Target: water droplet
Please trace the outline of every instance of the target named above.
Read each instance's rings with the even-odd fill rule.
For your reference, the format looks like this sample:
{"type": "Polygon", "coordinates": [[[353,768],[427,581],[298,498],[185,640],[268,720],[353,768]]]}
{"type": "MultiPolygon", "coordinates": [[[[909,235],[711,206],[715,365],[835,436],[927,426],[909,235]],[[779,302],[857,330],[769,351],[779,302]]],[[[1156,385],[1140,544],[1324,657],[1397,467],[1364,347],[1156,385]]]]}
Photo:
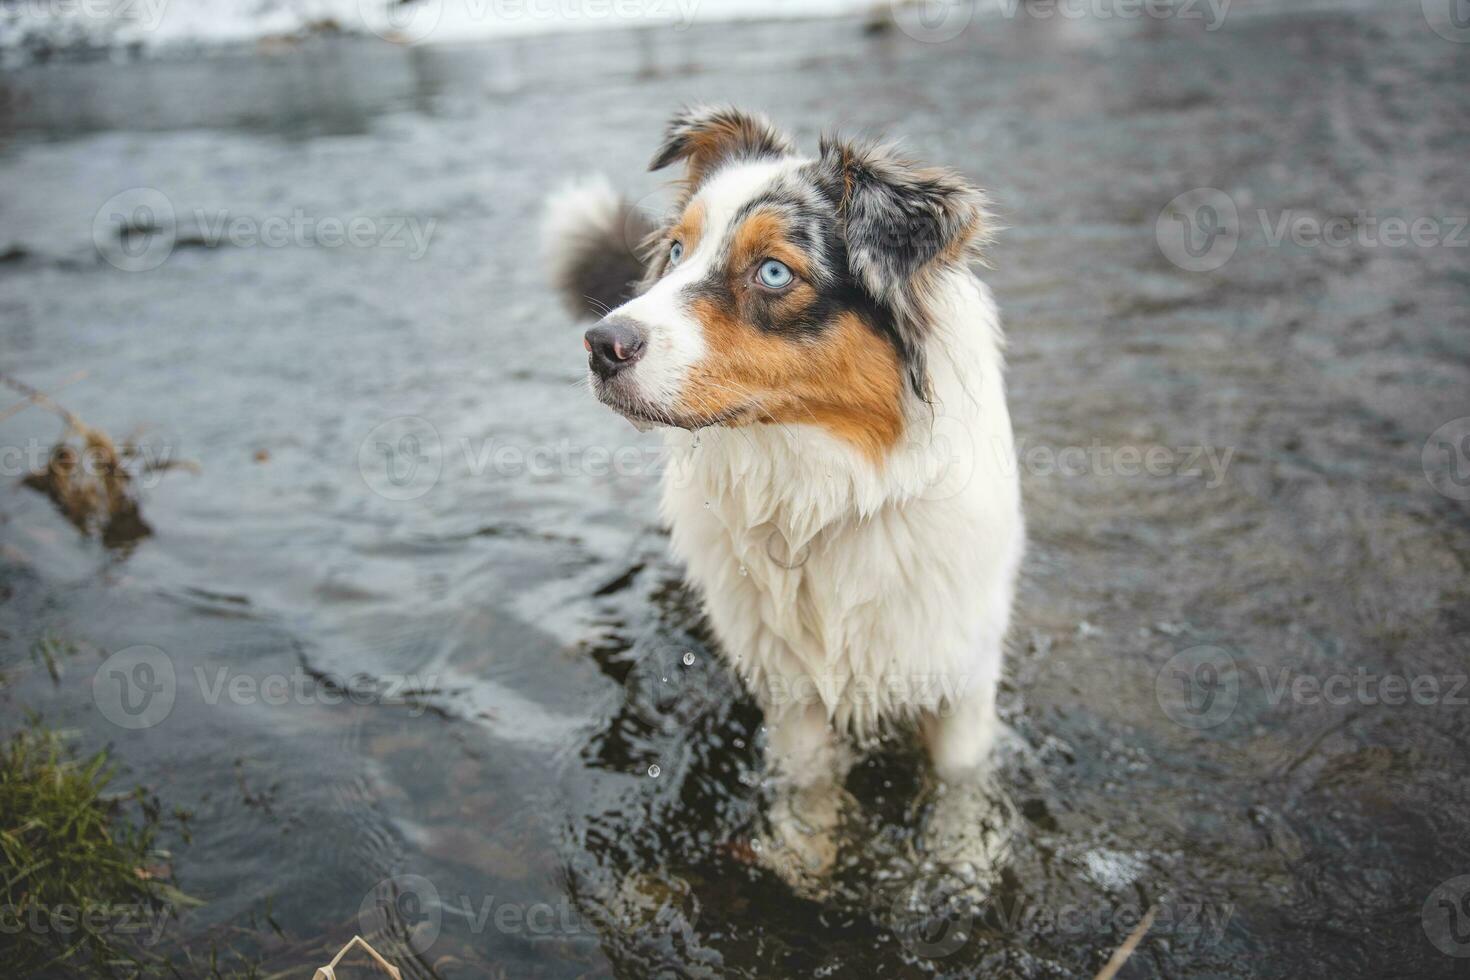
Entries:
{"type": "Polygon", "coordinates": [[[759,853],[763,848],[763,842],[758,838],[751,838],[750,844],[752,851],[759,853]]]}
{"type": "Polygon", "coordinates": [[[695,662],[695,656],[692,651],[687,651],[683,654],[682,661],[685,666],[692,666],[695,662]]]}
{"type": "Polygon", "coordinates": [[[706,510],[711,509],[711,501],[706,500],[703,505],[706,510]]]}
{"type": "Polygon", "coordinates": [[[733,739],[733,745],[735,748],[744,749],[746,744],[743,738],[737,737],[733,739]]]}
{"type": "Polygon", "coordinates": [[[746,566],[742,565],[739,568],[739,574],[742,576],[747,576],[748,572],[746,566]]]}
{"type": "Polygon", "coordinates": [[[661,769],[659,765],[655,764],[651,764],[647,771],[649,776],[653,778],[658,778],[661,773],[661,769]]]}

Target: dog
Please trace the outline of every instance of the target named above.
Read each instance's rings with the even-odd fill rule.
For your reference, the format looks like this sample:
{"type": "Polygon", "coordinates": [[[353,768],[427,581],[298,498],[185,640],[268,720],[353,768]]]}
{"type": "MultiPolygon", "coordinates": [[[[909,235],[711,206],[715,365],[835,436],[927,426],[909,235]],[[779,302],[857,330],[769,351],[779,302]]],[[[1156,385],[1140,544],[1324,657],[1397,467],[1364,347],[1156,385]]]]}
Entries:
{"type": "Polygon", "coordinates": [[[986,778],[997,734],[996,693],[1025,535],[1013,437],[1003,382],[1003,337],[992,293],[972,271],[993,231],[985,195],[955,171],[919,166],[890,145],[822,136],[816,157],[804,156],[763,115],[704,105],[680,111],[669,124],[649,168],[684,167],[667,220],[655,221],[618,195],[604,177],[569,186],[548,200],[543,235],[554,284],[574,314],[600,317],[584,336],[591,388],[598,400],[642,428],[662,427],[669,459],[662,481],[661,511],[723,653],[765,712],[767,770],[778,792],[770,812],[773,859],[795,880],[820,880],[832,867],[846,775],[859,748],[897,724],[918,727],[937,775],[947,785],[986,778]]]}

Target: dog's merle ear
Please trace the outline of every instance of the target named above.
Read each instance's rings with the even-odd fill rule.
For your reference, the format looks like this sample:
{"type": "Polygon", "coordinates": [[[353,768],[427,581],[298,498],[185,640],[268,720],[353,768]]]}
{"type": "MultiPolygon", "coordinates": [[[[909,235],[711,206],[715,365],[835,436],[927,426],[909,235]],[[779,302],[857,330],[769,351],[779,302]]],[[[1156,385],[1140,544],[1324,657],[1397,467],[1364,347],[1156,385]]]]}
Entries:
{"type": "Polygon", "coordinates": [[[956,172],[945,169],[924,167],[899,156],[891,146],[852,143],[824,136],[816,167],[842,218],[850,271],[873,297],[893,312],[900,350],[917,393],[927,394],[927,379],[922,361],[923,342],[928,326],[927,301],[938,271],[980,260],[979,251],[990,235],[985,195],[956,172]]]}
{"type": "Polygon", "coordinates": [[[686,109],[675,115],[668,125],[664,140],[650,164],[650,170],[659,170],[679,160],[687,160],[686,182],[696,186],[716,165],[733,158],[779,157],[793,153],[794,149],[789,139],[761,115],[748,113],[729,107],[698,106],[686,109]]]}
{"type": "Polygon", "coordinates": [[[879,301],[893,302],[936,262],[964,263],[979,260],[978,249],[989,236],[985,196],[960,175],[947,169],[923,167],[898,156],[891,146],[857,145],[828,137],[822,140],[819,165],[835,194],[844,226],[851,270],[879,301]]]}

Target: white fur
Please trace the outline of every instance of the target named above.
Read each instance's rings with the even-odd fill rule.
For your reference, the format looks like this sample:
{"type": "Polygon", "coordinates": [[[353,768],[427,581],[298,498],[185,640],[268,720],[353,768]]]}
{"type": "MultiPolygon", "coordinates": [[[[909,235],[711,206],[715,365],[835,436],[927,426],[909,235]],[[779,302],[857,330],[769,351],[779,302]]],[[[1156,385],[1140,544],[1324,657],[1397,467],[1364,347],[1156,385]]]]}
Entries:
{"type": "MultiPolygon", "coordinates": [[[[907,397],[904,437],[880,465],[819,427],[794,423],[665,430],[670,460],[663,476],[661,507],[677,554],[700,591],[723,652],[765,709],[769,766],[786,792],[772,808],[773,862],[830,867],[843,778],[853,757],[847,737],[863,742],[892,722],[917,721],[941,777],[972,782],[986,767],[996,733],[995,696],[1024,537],[1015,453],[1003,382],[1002,338],[996,306],[987,287],[966,269],[952,268],[928,291],[926,357],[933,403],[907,397]]],[[[649,333],[649,350],[631,370],[640,397],[657,408],[676,405],[687,371],[706,351],[700,324],[682,306],[680,288],[704,275],[737,209],[773,179],[803,161],[739,163],[711,177],[697,195],[707,210],[701,242],[647,292],[614,312],[637,319],[649,333]]]]}
{"type": "Polygon", "coordinates": [[[854,449],[816,427],[793,424],[667,431],[671,458],[663,479],[662,511],[671,528],[673,547],[703,592],[707,611],[726,654],[766,709],[768,724],[779,729],[786,718],[803,731],[774,735],[802,749],[775,760],[783,775],[800,785],[820,780],[844,755],[830,745],[839,734],[872,735],[886,720],[922,720],[940,773],[954,775],[983,764],[994,736],[994,697],[1024,537],[1011,428],[1004,396],[997,312],[987,288],[967,272],[956,271],[944,282],[927,358],[934,390],[934,410],[911,399],[907,437],[879,469],[854,449]]]}
{"type": "Polygon", "coordinates": [[[597,174],[569,182],[548,197],[541,224],[541,243],[543,256],[551,263],[553,278],[562,279],[567,273],[574,254],[567,244],[586,238],[610,238],[622,232],[617,226],[621,213],[621,198],[605,176],[597,174]]]}
{"type": "MultiPolygon", "coordinates": [[[[1004,394],[999,316],[988,288],[965,269],[946,272],[931,297],[927,360],[933,406],[908,396],[905,437],[880,466],[815,425],[777,424],[666,430],[670,459],[663,478],[662,512],[671,528],[673,548],[700,589],[724,653],[765,709],[776,775],[800,787],[840,778],[850,758],[841,736],[867,739],[895,720],[920,722],[938,771],[952,777],[983,766],[995,735],[994,701],[1024,535],[1012,433],[1004,394]]],[[[739,207],[802,159],[738,163],[710,177],[695,198],[706,208],[701,240],[653,287],[614,312],[637,320],[648,331],[649,350],[632,370],[639,397],[654,407],[672,408],[688,371],[706,352],[700,324],[683,306],[680,289],[705,275],[739,207]]]]}

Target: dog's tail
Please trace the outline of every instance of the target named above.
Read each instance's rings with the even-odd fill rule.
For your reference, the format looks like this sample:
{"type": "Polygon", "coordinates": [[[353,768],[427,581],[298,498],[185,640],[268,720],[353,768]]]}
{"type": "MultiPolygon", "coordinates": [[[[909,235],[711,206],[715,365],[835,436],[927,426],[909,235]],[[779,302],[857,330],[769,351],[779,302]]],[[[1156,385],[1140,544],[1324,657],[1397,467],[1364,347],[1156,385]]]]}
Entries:
{"type": "Polygon", "coordinates": [[[655,229],[650,217],[617,194],[607,179],[599,175],[566,185],[547,199],[542,228],[542,241],[553,282],[569,310],[577,317],[599,317],[632,297],[646,266],[641,256],[644,242],[655,229]]]}

